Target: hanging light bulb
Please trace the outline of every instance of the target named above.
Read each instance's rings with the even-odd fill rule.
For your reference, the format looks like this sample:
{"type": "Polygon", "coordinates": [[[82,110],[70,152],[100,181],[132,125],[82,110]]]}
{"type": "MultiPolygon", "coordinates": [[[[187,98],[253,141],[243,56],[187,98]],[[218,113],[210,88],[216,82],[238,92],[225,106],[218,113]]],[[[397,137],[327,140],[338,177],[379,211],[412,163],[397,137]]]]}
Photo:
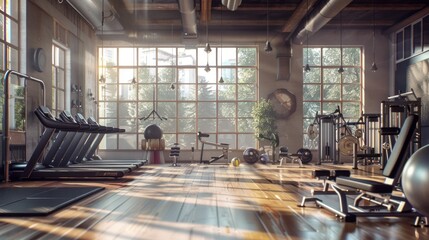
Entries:
{"type": "Polygon", "coordinates": [[[176,89],[175,88],[175,84],[173,83],[171,83],[170,88],[172,90],[176,89]]]}
{"type": "Polygon", "coordinates": [[[272,51],[272,47],[271,46],[270,41],[266,41],[264,49],[264,51],[269,53],[270,52],[272,51]]]}
{"type": "Polygon", "coordinates": [[[137,82],[135,77],[133,77],[131,81],[131,82],[134,86],[137,82]]]}
{"type": "Polygon", "coordinates": [[[371,67],[371,71],[375,72],[379,69],[378,68],[375,62],[373,62],[371,67]]]}
{"type": "Polygon", "coordinates": [[[338,13],[340,14],[340,54],[341,64],[339,70],[338,68],[338,73],[342,74],[344,72],[343,63],[343,54],[342,37],[342,12],[338,13]]]}
{"type": "Polygon", "coordinates": [[[106,81],[106,79],[103,74],[102,74],[99,79],[100,84],[101,83],[105,83],[106,81]]]}
{"type": "Polygon", "coordinates": [[[223,77],[221,75],[219,82],[219,83],[223,84],[224,82],[223,77]]]}
{"type": "MultiPolygon", "coordinates": [[[[311,71],[309,64],[308,65],[309,59],[309,44],[308,35],[308,31],[306,31],[306,42],[307,46],[306,53],[307,60],[306,60],[307,62],[304,69],[306,73],[307,72],[311,71]]],[[[308,15],[309,7],[308,0],[307,0],[306,17],[306,25],[308,25],[308,15]]]]}
{"type": "Polygon", "coordinates": [[[204,50],[207,54],[211,52],[212,51],[209,43],[206,43],[204,50]]]}
{"type": "Polygon", "coordinates": [[[376,72],[378,70],[377,66],[375,62],[375,14],[374,1],[372,1],[372,14],[373,30],[373,62],[371,67],[371,71],[376,72]]]}
{"type": "Polygon", "coordinates": [[[309,64],[307,63],[305,66],[304,70],[306,71],[304,72],[308,72],[311,71],[309,64]]]}
{"type": "Polygon", "coordinates": [[[204,69],[207,73],[208,72],[212,70],[211,69],[208,63],[207,63],[204,69]]]}
{"type": "Polygon", "coordinates": [[[341,65],[339,69],[338,68],[338,73],[342,74],[344,71],[344,69],[341,65]]]}

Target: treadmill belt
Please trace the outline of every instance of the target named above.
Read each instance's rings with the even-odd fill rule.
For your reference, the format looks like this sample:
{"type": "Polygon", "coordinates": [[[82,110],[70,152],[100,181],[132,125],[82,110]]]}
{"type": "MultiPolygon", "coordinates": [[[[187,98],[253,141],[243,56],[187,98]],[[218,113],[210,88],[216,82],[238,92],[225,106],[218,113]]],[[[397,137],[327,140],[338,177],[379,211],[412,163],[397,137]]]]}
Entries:
{"type": "Polygon", "coordinates": [[[40,188],[33,187],[27,188],[0,188],[0,216],[46,216],[53,212],[100,191],[104,189],[104,188],[99,187],[38,187],[40,188]]]}

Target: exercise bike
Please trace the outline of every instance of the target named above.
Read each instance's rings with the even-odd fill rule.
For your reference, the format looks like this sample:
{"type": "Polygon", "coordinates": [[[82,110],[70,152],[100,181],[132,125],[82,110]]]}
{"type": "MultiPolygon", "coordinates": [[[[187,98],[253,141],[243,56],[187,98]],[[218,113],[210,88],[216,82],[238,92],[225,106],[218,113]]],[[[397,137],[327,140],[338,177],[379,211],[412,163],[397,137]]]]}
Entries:
{"type": "Polygon", "coordinates": [[[206,133],[203,133],[199,131],[197,134],[199,140],[202,144],[201,148],[200,163],[210,164],[222,158],[228,160],[229,144],[225,143],[216,143],[205,141],[202,139],[210,136],[210,135],[206,133]],[[211,159],[209,160],[203,160],[203,158],[204,148],[205,144],[222,148],[222,154],[218,156],[211,157],[211,159]]]}

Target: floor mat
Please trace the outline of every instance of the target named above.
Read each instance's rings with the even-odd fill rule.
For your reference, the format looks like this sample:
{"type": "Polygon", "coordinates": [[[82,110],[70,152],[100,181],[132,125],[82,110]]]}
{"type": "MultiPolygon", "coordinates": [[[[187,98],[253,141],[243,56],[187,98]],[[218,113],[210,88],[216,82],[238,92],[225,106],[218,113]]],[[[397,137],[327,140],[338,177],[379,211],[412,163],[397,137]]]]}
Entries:
{"type": "Polygon", "coordinates": [[[75,202],[94,194],[104,189],[101,187],[28,187],[24,188],[0,188],[0,216],[43,216],[48,215],[75,202]]]}

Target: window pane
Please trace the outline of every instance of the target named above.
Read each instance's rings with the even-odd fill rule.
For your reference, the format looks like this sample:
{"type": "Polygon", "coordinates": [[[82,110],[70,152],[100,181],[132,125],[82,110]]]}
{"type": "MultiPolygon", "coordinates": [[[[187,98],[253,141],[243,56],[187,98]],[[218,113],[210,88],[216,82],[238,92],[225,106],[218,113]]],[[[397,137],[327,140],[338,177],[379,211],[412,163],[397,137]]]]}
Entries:
{"type": "Polygon", "coordinates": [[[225,102],[220,102],[222,103],[218,103],[218,117],[221,118],[235,118],[236,114],[236,105],[235,103],[225,102]]]}
{"type": "Polygon", "coordinates": [[[216,119],[198,119],[198,131],[205,132],[203,133],[212,132],[216,132],[217,125],[216,123],[216,119]]]}
{"type": "Polygon", "coordinates": [[[343,82],[346,83],[354,83],[359,84],[360,82],[361,77],[361,73],[360,68],[344,68],[345,72],[342,74],[343,78],[343,82]]]}
{"type": "Polygon", "coordinates": [[[132,83],[135,77],[134,69],[126,69],[122,68],[120,69],[119,70],[119,83],[132,83]]]}
{"type": "Polygon", "coordinates": [[[119,128],[125,129],[126,132],[129,133],[137,132],[137,128],[136,119],[120,119],[118,120],[119,126],[119,128]]]}
{"type": "MultiPolygon", "coordinates": [[[[102,118],[115,118],[116,120],[117,114],[117,106],[116,102],[100,102],[99,105],[99,116],[102,118]]],[[[109,124],[108,126],[110,126],[109,124]]]]}
{"type": "Polygon", "coordinates": [[[101,100],[105,100],[103,101],[110,100],[117,100],[117,86],[115,85],[109,84],[105,84],[103,85],[98,85],[100,86],[100,90],[99,90],[101,94],[100,93],[101,100]]]}
{"type": "Polygon", "coordinates": [[[359,85],[354,85],[354,84],[352,85],[344,85],[343,88],[343,100],[347,100],[360,101],[360,89],[359,85]]]}
{"type": "Polygon", "coordinates": [[[102,48],[101,50],[103,55],[100,54],[100,58],[99,62],[102,63],[104,63],[105,66],[117,66],[117,49],[115,48],[104,48],[104,52],[102,48]],[[102,61],[102,59],[104,56],[104,61],[102,61]]]}
{"type": "Polygon", "coordinates": [[[19,69],[19,58],[18,54],[19,54],[18,50],[14,49],[15,48],[8,47],[8,69],[19,69]]]}
{"type": "Polygon", "coordinates": [[[176,107],[177,103],[175,102],[158,102],[158,108],[157,110],[160,116],[163,117],[172,118],[176,118],[176,107]]]}
{"type": "Polygon", "coordinates": [[[220,51],[218,59],[218,65],[223,66],[236,66],[236,48],[223,48],[221,49],[219,48],[220,51]]]}
{"type": "Polygon", "coordinates": [[[132,66],[136,65],[136,57],[137,51],[133,48],[119,48],[119,66],[132,66]]]}
{"type": "Polygon", "coordinates": [[[239,83],[256,83],[256,69],[252,68],[240,68],[239,67],[237,76],[238,82],[239,83]]]}
{"type": "Polygon", "coordinates": [[[360,115],[361,114],[360,105],[358,102],[345,102],[347,103],[343,103],[343,105],[342,112],[345,118],[352,118],[356,120],[360,115]]]}
{"type": "Polygon", "coordinates": [[[135,135],[133,134],[120,134],[119,137],[119,149],[136,149],[137,145],[137,140],[135,135]]]}
{"type": "Polygon", "coordinates": [[[161,83],[171,83],[169,84],[176,82],[176,73],[175,68],[169,67],[164,68],[160,67],[159,69],[158,67],[158,82],[161,83]]]}
{"type": "Polygon", "coordinates": [[[343,65],[350,66],[360,66],[361,64],[361,59],[360,48],[343,48],[343,65]]]}
{"type": "Polygon", "coordinates": [[[311,66],[320,66],[321,64],[321,48],[310,48],[304,48],[303,57],[303,65],[307,64],[307,63],[311,66]],[[308,49],[308,53],[307,50],[307,49],[308,49]],[[307,60],[308,58],[308,62],[307,60]]]}
{"type": "Polygon", "coordinates": [[[226,143],[229,144],[229,148],[235,149],[236,147],[236,135],[234,134],[218,134],[218,142],[222,143],[226,143]]]}
{"type": "Polygon", "coordinates": [[[191,101],[196,100],[196,87],[195,85],[185,84],[179,84],[178,87],[178,100],[187,100],[191,101]]]}
{"type": "Polygon", "coordinates": [[[156,68],[139,68],[138,71],[138,82],[141,83],[155,83],[156,81],[156,68]]]}
{"type": "Polygon", "coordinates": [[[100,144],[100,149],[117,149],[117,138],[118,138],[117,134],[109,134],[105,136],[100,144]]]}
{"type": "Polygon", "coordinates": [[[341,63],[340,52],[340,48],[323,48],[323,65],[326,66],[339,66],[341,63]]]}
{"type": "Polygon", "coordinates": [[[238,48],[238,65],[241,66],[256,66],[256,49],[254,48],[238,48]]]}
{"type": "Polygon", "coordinates": [[[198,100],[206,101],[215,100],[216,100],[216,85],[214,84],[199,84],[198,87],[198,100]]]}
{"type": "Polygon", "coordinates": [[[219,71],[219,76],[223,76],[222,77],[225,83],[236,83],[236,73],[235,68],[220,68],[219,71]]]}
{"type": "Polygon", "coordinates": [[[118,105],[118,117],[121,118],[136,118],[137,116],[137,107],[135,102],[119,102],[118,105]]]}
{"type": "Polygon", "coordinates": [[[171,88],[171,84],[159,84],[157,90],[157,99],[160,100],[175,100],[176,98],[176,90],[171,88]]]}
{"type": "Polygon", "coordinates": [[[178,143],[180,144],[181,148],[190,149],[195,143],[196,134],[178,134],[178,143]]]}
{"type": "Polygon", "coordinates": [[[341,81],[341,74],[338,73],[338,69],[330,68],[329,69],[325,68],[324,67],[323,74],[323,82],[326,83],[340,83],[341,81]]]}
{"type": "Polygon", "coordinates": [[[199,68],[198,71],[198,82],[201,83],[216,83],[217,81],[216,77],[217,79],[216,71],[212,70],[208,72],[205,71],[204,68],[199,68]]]}
{"type": "Polygon", "coordinates": [[[321,92],[320,90],[321,86],[319,85],[308,84],[304,84],[303,87],[303,100],[306,101],[306,100],[319,101],[321,100],[321,92]]]}
{"type": "Polygon", "coordinates": [[[141,66],[156,66],[156,48],[139,48],[138,57],[138,65],[141,66]]]}
{"type": "Polygon", "coordinates": [[[253,118],[239,118],[238,121],[238,132],[242,132],[252,133],[254,131],[253,126],[253,118]]]}
{"type": "Polygon", "coordinates": [[[176,52],[176,48],[158,48],[158,65],[161,66],[171,66],[176,65],[176,56],[177,56],[176,52]]]}
{"type": "Polygon", "coordinates": [[[311,71],[305,72],[304,73],[304,80],[303,78],[304,83],[321,83],[321,68],[313,68],[315,67],[311,68],[311,71]]]}
{"type": "Polygon", "coordinates": [[[256,139],[253,134],[239,134],[238,137],[238,148],[243,149],[243,150],[250,146],[255,146],[256,144],[256,139]]]}
{"type": "Polygon", "coordinates": [[[238,102],[238,117],[252,117],[252,108],[254,107],[255,103],[253,102],[238,102]]]}
{"type": "Polygon", "coordinates": [[[323,108],[323,114],[330,114],[334,112],[338,107],[339,106],[341,106],[341,103],[339,102],[324,102],[322,106],[323,108]]]}
{"type": "Polygon", "coordinates": [[[252,84],[244,84],[236,86],[238,87],[238,100],[243,100],[256,101],[256,89],[254,85],[252,84]]]}
{"type": "Polygon", "coordinates": [[[6,18],[6,41],[16,46],[18,46],[19,42],[18,44],[19,38],[18,39],[19,34],[19,31],[17,22],[13,21],[9,18],[6,18]]]}
{"type": "MultiPolygon", "coordinates": [[[[13,0],[10,0],[6,1],[6,12],[9,16],[10,15],[15,18],[18,18],[18,7],[19,1],[13,0]]],[[[1,1],[1,5],[3,9],[3,1],[1,1]]]]}
{"type": "Polygon", "coordinates": [[[183,66],[195,66],[196,64],[196,49],[190,49],[182,48],[178,48],[178,65],[183,66]]]}
{"type": "Polygon", "coordinates": [[[235,119],[229,118],[227,119],[219,119],[218,122],[218,131],[221,132],[235,132],[236,124],[235,119]]]}
{"type": "Polygon", "coordinates": [[[119,87],[119,100],[126,100],[130,101],[133,100],[133,101],[137,100],[137,86],[134,84],[120,84],[119,87]]]}
{"type": "Polygon", "coordinates": [[[103,73],[102,74],[105,78],[105,82],[108,83],[117,83],[118,73],[118,72],[117,68],[105,68],[103,73]]]}
{"type": "Polygon", "coordinates": [[[152,84],[139,84],[138,87],[138,99],[141,101],[149,101],[147,100],[153,101],[154,99],[154,85],[152,84]]]}
{"type": "Polygon", "coordinates": [[[212,50],[213,51],[208,54],[204,51],[204,48],[198,48],[198,66],[206,66],[208,62],[211,66],[215,65],[216,61],[216,54],[212,54],[216,52],[216,50],[215,48],[211,48],[212,50]]]}
{"type": "Polygon", "coordinates": [[[236,100],[236,85],[230,84],[224,84],[218,86],[218,99],[221,100],[236,100]]]}
{"type": "Polygon", "coordinates": [[[196,70],[195,68],[191,68],[189,69],[179,69],[178,72],[178,82],[181,83],[195,83],[196,81],[196,70]]]}
{"type": "Polygon", "coordinates": [[[190,119],[179,119],[178,122],[178,128],[180,132],[190,132],[195,133],[196,131],[196,119],[194,118],[190,119]]]}
{"type": "Polygon", "coordinates": [[[183,102],[179,103],[178,104],[178,117],[181,118],[195,118],[196,116],[196,103],[192,103],[183,102]]]}
{"type": "Polygon", "coordinates": [[[340,100],[341,98],[341,90],[340,85],[332,84],[327,84],[323,86],[323,99],[326,100],[340,100]]]}
{"type": "Polygon", "coordinates": [[[200,118],[215,117],[216,115],[216,102],[199,102],[198,105],[198,117],[200,118]]]}
{"type": "Polygon", "coordinates": [[[316,115],[316,113],[321,113],[321,106],[320,102],[304,102],[303,105],[303,112],[304,117],[315,117],[316,115]]]}

